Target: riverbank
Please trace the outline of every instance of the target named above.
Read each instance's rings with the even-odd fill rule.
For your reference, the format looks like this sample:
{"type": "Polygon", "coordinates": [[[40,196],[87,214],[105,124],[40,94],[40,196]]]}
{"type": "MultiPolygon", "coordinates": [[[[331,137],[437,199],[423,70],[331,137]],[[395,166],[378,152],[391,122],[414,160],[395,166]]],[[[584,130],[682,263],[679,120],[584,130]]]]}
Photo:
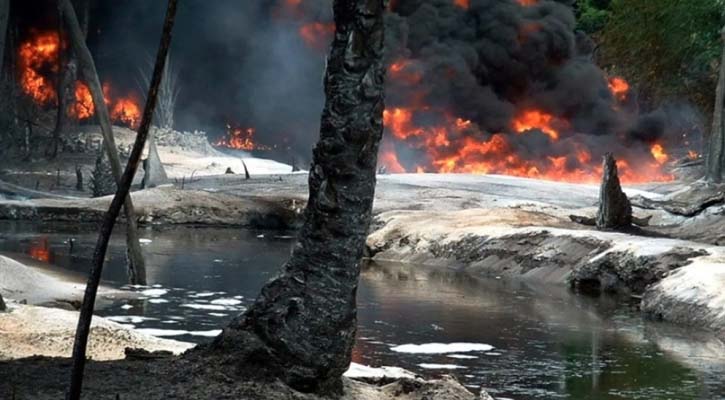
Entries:
{"type": "MultiPolygon", "coordinates": [[[[539,280],[587,290],[620,292],[642,297],[642,309],[649,315],[673,322],[699,326],[725,333],[725,301],[718,293],[725,293],[724,261],[725,223],[721,222],[725,207],[717,195],[719,189],[680,182],[656,183],[625,188],[634,205],[634,216],[648,221],[648,226],[625,233],[600,232],[571,221],[570,215],[591,216],[596,212],[599,186],[571,184],[502,176],[426,174],[379,175],[374,208],[375,218],[368,241],[368,255],[375,260],[400,262],[456,269],[478,276],[539,280]],[[670,199],[681,193],[702,193],[707,199],[689,199],[669,204],[670,199]],[[701,209],[691,205],[702,201],[701,209]]],[[[287,167],[247,156],[245,162],[254,172],[249,180],[238,174],[222,174],[227,163],[237,173],[242,160],[207,148],[177,146],[160,146],[162,156],[168,163],[176,184],[133,193],[140,222],[149,226],[196,225],[289,229],[299,226],[307,194],[307,174],[278,174],[287,167]]],[[[93,199],[83,198],[16,200],[0,200],[0,219],[42,221],[87,222],[100,220],[110,201],[110,197],[93,199]]]]}

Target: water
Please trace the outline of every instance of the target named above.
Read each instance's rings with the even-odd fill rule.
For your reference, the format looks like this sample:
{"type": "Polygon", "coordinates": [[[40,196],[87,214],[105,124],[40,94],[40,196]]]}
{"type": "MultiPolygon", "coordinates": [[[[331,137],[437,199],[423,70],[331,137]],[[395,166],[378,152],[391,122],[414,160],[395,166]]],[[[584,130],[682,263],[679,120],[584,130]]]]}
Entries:
{"type": "MultiPolygon", "coordinates": [[[[563,288],[477,279],[453,272],[394,265],[369,265],[364,269],[359,291],[359,332],[353,355],[354,362],[376,366],[386,365],[401,366],[429,378],[451,373],[474,391],[484,387],[498,399],[725,399],[725,346],[707,333],[641,320],[634,306],[624,299],[576,297],[563,288]],[[398,345],[463,342],[477,344],[482,351],[435,354],[404,353],[392,351],[398,345]]],[[[271,278],[289,254],[292,242],[289,232],[177,227],[142,231],[151,288],[131,288],[124,286],[122,235],[113,237],[104,278],[107,284],[140,293],[141,299],[121,302],[98,312],[119,322],[174,339],[198,342],[209,340],[231,318],[249,304],[265,281],[271,278]]],[[[22,252],[77,272],[86,272],[95,240],[94,227],[2,222],[0,228],[0,251],[22,252]],[[72,255],[67,241],[75,238],[72,255]]]]}

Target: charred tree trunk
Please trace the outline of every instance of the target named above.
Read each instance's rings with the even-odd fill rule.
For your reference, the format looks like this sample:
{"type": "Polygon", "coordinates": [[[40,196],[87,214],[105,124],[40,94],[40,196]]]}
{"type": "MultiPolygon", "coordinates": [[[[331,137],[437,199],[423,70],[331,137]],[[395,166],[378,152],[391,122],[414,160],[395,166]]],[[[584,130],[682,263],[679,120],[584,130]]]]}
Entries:
{"type": "Polygon", "coordinates": [[[297,390],[330,393],[341,391],[341,376],[349,366],[356,329],[356,294],[364,245],[370,222],[375,186],[375,171],[379,144],[383,130],[382,115],[384,107],[384,69],[382,61],[384,28],[383,17],[386,0],[334,0],[336,32],[328,60],[325,81],[326,104],[322,116],[320,138],[313,153],[313,161],[309,175],[309,200],[305,213],[305,220],[292,254],[279,276],[264,286],[259,296],[248,311],[234,319],[212,345],[211,349],[244,371],[278,377],[297,390]]]}
{"type": "Polygon", "coordinates": [[[632,221],[632,208],[629,200],[626,195],[622,190],[618,176],[616,161],[610,153],[607,153],[604,158],[603,167],[603,178],[599,195],[599,206],[596,221],[597,228],[606,230],[617,229],[625,229],[631,227],[632,221]]]}
{"type": "MultiPolygon", "coordinates": [[[[86,356],[86,349],[97,291],[100,281],[107,248],[113,228],[123,206],[124,201],[128,201],[128,196],[133,179],[138,167],[150,128],[158,95],[158,91],[165,62],[171,42],[171,34],[174,24],[177,7],[177,0],[169,0],[156,62],[140,126],[128,163],[118,184],[118,189],[104,218],[98,240],[93,254],[92,267],[86,287],[75,337],[73,351],[73,364],[70,387],[67,400],[80,400],[86,356]]],[[[73,11],[69,0],[60,0],[65,3],[67,11],[73,11]]],[[[76,33],[81,33],[79,28],[76,33]]]]}
{"type": "Polygon", "coordinates": [[[83,191],[84,189],[84,184],[82,168],[78,165],[75,166],[76,180],[76,190],[79,191],[83,191]]]}
{"type": "Polygon", "coordinates": [[[725,26],[721,32],[721,38],[723,42],[723,52],[719,72],[719,77],[716,89],[716,95],[712,131],[709,138],[706,153],[706,172],[705,179],[710,182],[719,183],[722,181],[723,169],[725,165],[725,126],[723,126],[723,107],[725,107],[725,26]]]}
{"type": "Polygon", "coordinates": [[[6,305],[1,294],[0,295],[0,312],[5,311],[6,309],[6,305]]]}
{"type": "Polygon", "coordinates": [[[245,175],[245,180],[249,180],[251,177],[247,166],[243,159],[241,159],[245,175]]]}
{"type": "Polygon", "coordinates": [[[0,0],[0,77],[1,79],[3,74],[4,68],[4,64],[5,60],[4,57],[6,49],[7,35],[8,29],[8,25],[10,14],[10,0],[0,0]]]}
{"type": "Polygon", "coordinates": [[[156,187],[164,184],[168,182],[168,178],[160,159],[155,141],[155,132],[152,131],[149,135],[148,142],[148,156],[143,164],[144,170],[143,187],[144,189],[156,187]]]}
{"type": "MultiPolygon", "coordinates": [[[[95,110],[104,140],[103,141],[106,152],[108,156],[115,181],[119,185],[122,175],[122,168],[115,141],[109,114],[104,98],[102,88],[92,56],[85,42],[85,38],[70,0],[59,0],[63,20],[72,49],[77,58],[80,72],[88,86],[95,106],[95,110]]],[[[124,205],[127,227],[127,249],[129,261],[128,268],[129,282],[133,284],[146,284],[146,277],[145,264],[141,250],[138,234],[137,222],[132,201],[130,195],[125,200],[124,205]]]]}

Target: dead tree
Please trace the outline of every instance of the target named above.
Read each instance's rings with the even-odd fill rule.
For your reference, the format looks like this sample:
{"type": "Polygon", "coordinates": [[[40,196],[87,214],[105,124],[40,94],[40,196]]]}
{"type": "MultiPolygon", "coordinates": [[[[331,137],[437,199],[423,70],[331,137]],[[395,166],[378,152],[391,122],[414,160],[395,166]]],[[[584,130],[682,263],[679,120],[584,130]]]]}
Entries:
{"type": "Polygon", "coordinates": [[[157,146],[156,147],[155,135],[158,130],[152,130],[149,135],[148,142],[148,158],[143,162],[144,174],[143,183],[142,185],[144,189],[156,187],[164,184],[168,182],[168,177],[159,156],[157,146]]]}
{"type": "Polygon", "coordinates": [[[309,175],[309,199],[304,215],[304,222],[292,254],[279,276],[265,285],[255,303],[243,314],[235,318],[214,341],[209,350],[244,373],[278,377],[295,389],[323,393],[335,393],[341,391],[341,376],[350,364],[356,329],[356,294],[364,245],[368,233],[375,187],[375,170],[379,145],[383,133],[384,86],[383,45],[385,0],[335,0],[334,5],[336,32],[327,64],[325,83],[326,103],[322,114],[320,138],[313,152],[313,160],[309,175]]]}
{"type": "Polygon", "coordinates": [[[243,159],[241,161],[242,163],[245,175],[245,180],[249,180],[251,177],[247,166],[243,159]]]}
{"type": "Polygon", "coordinates": [[[82,168],[78,165],[75,166],[76,180],[76,190],[79,191],[83,191],[84,189],[84,182],[82,168]]]}
{"type": "Polygon", "coordinates": [[[5,311],[7,307],[6,306],[6,305],[1,294],[0,295],[0,312],[5,311]]]}
{"type": "Polygon", "coordinates": [[[6,41],[7,37],[8,25],[10,14],[10,0],[0,0],[0,75],[2,75],[2,71],[4,71],[4,55],[6,48],[6,41]]]}
{"type": "MultiPolygon", "coordinates": [[[[180,91],[178,71],[174,67],[170,55],[167,61],[159,93],[159,97],[157,107],[154,118],[154,124],[158,127],[164,129],[173,129],[174,121],[174,113],[176,104],[180,91]]],[[[153,67],[153,63],[150,59],[148,69],[140,69],[140,85],[144,90],[149,86],[151,74],[153,67]]]]}
{"type": "Polygon", "coordinates": [[[632,208],[629,200],[621,188],[616,161],[611,153],[607,153],[604,158],[603,165],[603,178],[600,189],[599,198],[599,206],[596,221],[596,225],[598,229],[608,230],[615,229],[625,229],[630,227],[632,223],[632,208]]]}
{"type": "MultiPolygon", "coordinates": [[[[86,349],[93,313],[95,301],[108,245],[113,228],[123,206],[124,201],[128,200],[129,191],[140,162],[142,153],[149,133],[158,94],[158,90],[171,40],[171,33],[173,28],[177,6],[177,0],[169,0],[156,62],[140,126],[127,165],[119,182],[117,190],[102,223],[100,232],[93,256],[91,272],[86,287],[75,337],[72,356],[73,362],[70,387],[67,400],[80,400],[86,357],[86,349]]],[[[73,12],[72,6],[68,0],[60,0],[71,8],[66,11],[73,12]]]]}
{"type": "Polygon", "coordinates": [[[725,107],[725,26],[721,31],[721,38],[723,42],[723,50],[719,72],[718,82],[716,88],[716,95],[712,130],[708,141],[708,145],[706,151],[706,172],[705,179],[710,182],[717,183],[722,182],[723,168],[725,165],[725,127],[723,123],[723,107],[725,107]]]}
{"type": "MultiPolygon", "coordinates": [[[[82,30],[72,4],[69,0],[59,0],[61,14],[71,47],[78,61],[79,71],[89,88],[95,107],[95,111],[101,130],[104,139],[103,144],[109,160],[114,178],[117,184],[121,182],[122,168],[113,133],[109,113],[105,101],[102,88],[92,56],[85,42],[85,36],[82,30]]],[[[137,222],[130,194],[124,204],[127,227],[127,245],[129,282],[133,284],[146,284],[146,277],[145,264],[141,250],[138,234],[137,222]]]]}
{"type": "MultiPolygon", "coordinates": [[[[52,139],[51,148],[48,153],[50,158],[56,158],[61,141],[61,137],[69,128],[71,124],[70,114],[75,104],[75,85],[77,78],[77,64],[75,55],[71,49],[64,43],[66,37],[64,24],[60,23],[58,28],[58,32],[61,43],[58,62],[59,71],[57,85],[57,109],[55,125],[52,134],[52,139]]],[[[85,42],[88,32],[89,5],[87,0],[77,0],[73,2],[85,42]]],[[[58,7],[59,14],[63,15],[61,5],[59,2],[58,7]]]]}
{"type": "MultiPolygon", "coordinates": [[[[168,57],[164,71],[158,96],[158,102],[154,117],[154,122],[157,127],[161,129],[169,130],[173,129],[175,105],[179,94],[178,74],[176,70],[172,67],[170,57],[168,57]]],[[[168,182],[168,177],[159,156],[156,141],[156,132],[152,131],[148,141],[148,157],[144,162],[144,173],[143,188],[151,188],[164,184],[168,182]]],[[[145,90],[150,84],[151,76],[150,74],[153,68],[153,64],[151,61],[147,72],[144,70],[140,70],[141,82],[140,86],[145,90]]]]}

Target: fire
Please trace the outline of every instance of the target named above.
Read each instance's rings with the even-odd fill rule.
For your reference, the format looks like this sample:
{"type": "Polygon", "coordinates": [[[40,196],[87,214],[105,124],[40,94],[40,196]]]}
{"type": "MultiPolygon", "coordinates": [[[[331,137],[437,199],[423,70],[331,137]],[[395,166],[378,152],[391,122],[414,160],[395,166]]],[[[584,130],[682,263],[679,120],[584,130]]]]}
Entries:
{"type": "Polygon", "coordinates": [[[652,155],[657,162],[657,163],[661,165],[665,163],[669,160],[669,157],[664,148],[662,145],[656,143],[656,144],[652,145],[651,149],[650,150],[652,155]]]}
{"type": "Polygon", "coordinates": [[[389,74],[393,80],[405,82],[409,85],[415,85],[421,82],[423,78],[422,72],[414,70],[414,64],[408,60],[399,60],[389,66],[388,71],[389,74]]]}
{"type": "Polygon", "coordinates": [[[536,5],[538,2],[538,0],[516,0],[521,6],[528,7],[536,5]]]}
{"type": "Polygon", "coordinates": [[[620,101],[624,101],[627,99],[630,87],[629,83],[624,79],[620,77],[614,77],[609,79],[608,85],[611,93],[616,98],[620,101]]]}
{"type": "Polygon", "coordinates": [[[251,128],[233,128],[229,125],[227,125],[227,137],[222,138],[213,144],[216,146],[225,147],[240,150],[251,151],[257,148],[254,141],[255,129],[251,128]]]}
{"type": "Polygon", "coordinates": [[[308,47],[316,49],[323,49],[327,46],[331,39],[331,38],[335,31],[335,24],[333,23],[312,22],[302,25],[299,30],[300,36],[308,47]]]}
{"type": "Polygon", "coordinates": [[[693,150],[689,150],[688,153],[688,158],[692,159],[690,160],[695,160],[699,158],[700,156],[698,152],[693,150]]]}
{"type": "Polygon", "coordinates": [[[82,82],[78,81],[75,88],[75,102],[70,111],[70,115],[80,120],[88,119],[95,114],[95,106],[88,86],[82,82]]]}
{"type": "Polygon", "coordinates": [[[30,257],[36,260],[43,262],[49,263],[51,260],[51,253],[47,238],[43,238],[39,241],[34,241],[29,249],[29,253],[30,257]]]}
{"type": "Polygon", "coordinates": [[[32,98],[34,101],[42,105],[50,104],[56,101],[57,97],[53,81],[47,77],[48,72],[53,73],[57,73],[58,69],[58,59],[60,48],[60,39],[58,33],[42,33],[25,42],[20,45],[18,63],[20,74],[20,86],[25,94],[32,98]]]}
{"type": "MultiPolygon", "coordinates": [[[[57,89],[55,84],[59,70],[59,59],[61,48],[61,42],[57,31],[37,34],[21,44],[18,53],[18,63],[20,74],[19,84],[23,92],[40,106],[58,105],[57,89]]],[[[111,96],[112,91],[110,86],[107,82],[103,87],[104,97],[113,121],[134,128],[138,127],[141,117],[141,106],[134,96],[119,97],[115,98],[111,96]]],[[[71,105],[67,111],[69,116],[78,120],[85,120],[95,116],[95,108],[89,88],[84,82],[79,81],[75,83],[74,94],[75,104],[71,105]]]]}
{"type": "Polygon", "coordinates": [[[470,6],[470,0],[454,0],[454,4],[459,7],[464,9],[468,9],[470,6]]]}
{"type": "MultiPolygon", "coordinates": [[[[389,173],[418,172],[498,174],[549,180],[585,183],[597,183],[601,177],[600,153],[594,156],[590,150],[584,147],[580,138],[573,134],[561,139],[557,126],[567,126],[566,122],[540,110],[527,110],[520,113],[512,122],[512,131],[508,133],[501,132],[491,134],[484,132],[472,121],[443,114],[441,122],[421,127],[416,122],[416,114],[420,112],[430,113],[430,109],[418,110],[402,107],[385,109],[383,115],[384,123],[388,134],[381,147],[379,163],[389,173]],[[541,157],[534,154],[527,157],[516,145],[515,135],[525,134],[535,128],[546,134],[553,143],[561,144],[562,148],[557,153],[541,157]],[[416,164],[407,168],[395,149],[404,148],[415,153],[416,164]]],[[[658,155],[651,159],[622,159],[619,164],[620,176],[624,183],[637,183],[655,181],[668,181],[674,178],[669,174],[662,172],[663,158],[658,155]],[[636,170],[630,165],[637,165],[636,170]]],[[[663,145],[655,145],[652,150],[667,157],[663,145]]]]}
{"type": "Polygon", "coordinates": [[[137,102],[131,98],[120,98],[115,101],[111,110],[111,117],[114,121],[118,121],[135,129],[139,126],[141,119],[141,110],[137,102]]]}
{"type": "Polygon", "coordinates": [[[559,132],[551,126],[554,122],[554,117],[551,115],[538,110],[527,110],[517,117],[513,122],[513,127],[516,132],[520,134],[531,130],[538,129],[551,138],[552,142],[559,139],[559,132]]]}

